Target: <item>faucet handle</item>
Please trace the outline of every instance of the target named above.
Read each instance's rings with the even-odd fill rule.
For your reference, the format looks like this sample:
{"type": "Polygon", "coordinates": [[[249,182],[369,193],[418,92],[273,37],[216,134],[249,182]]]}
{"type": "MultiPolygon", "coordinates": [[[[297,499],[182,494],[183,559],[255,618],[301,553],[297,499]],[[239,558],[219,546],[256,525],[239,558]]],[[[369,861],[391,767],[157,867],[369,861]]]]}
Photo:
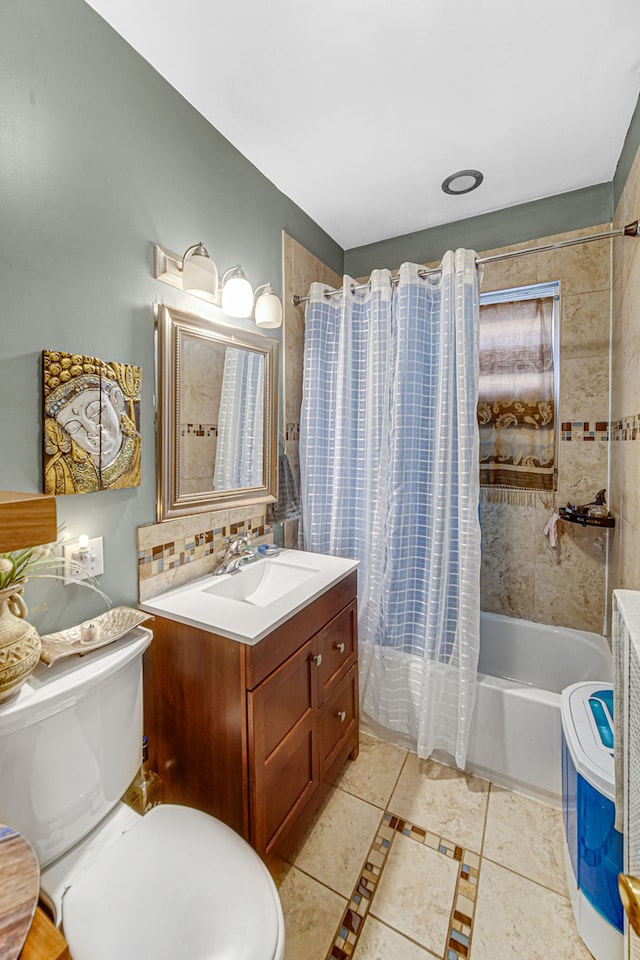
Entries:
{"type": "Polygon", "coordinates": [[[230,540],[228,549],[231,554],[235,555],[241,552],[243,548],[251,546],[251,533],[249,532],[246,534],[230,538],[228,539],[230,540]]]}

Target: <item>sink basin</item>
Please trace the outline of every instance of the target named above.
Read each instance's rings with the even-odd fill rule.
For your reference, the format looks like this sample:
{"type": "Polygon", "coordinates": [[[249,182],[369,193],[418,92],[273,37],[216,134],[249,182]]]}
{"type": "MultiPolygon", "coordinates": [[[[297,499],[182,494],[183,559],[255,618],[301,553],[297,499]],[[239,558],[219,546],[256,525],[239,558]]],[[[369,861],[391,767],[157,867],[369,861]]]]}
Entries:
{"type": "Polygon", "coordinates": [[[204,588],[205,593],[256,606],[264,607],[278,600],[308,581],[321,571],[319,567],[303,567],[290,562],[276,561],[266,558],[238,567],[236,572],[215,579],[212,584],[204,588]]]}
{"type": "Polygon", "coordinates": [[[242,567],[236,572],[219,576],[208,575],[141,602],[139,607],[149,613],[164,617],[250,645],[255,644],[335,584],[356,570],[358,561],[292,549],[282,549],[275,557],[263,557],[242,567]]]}

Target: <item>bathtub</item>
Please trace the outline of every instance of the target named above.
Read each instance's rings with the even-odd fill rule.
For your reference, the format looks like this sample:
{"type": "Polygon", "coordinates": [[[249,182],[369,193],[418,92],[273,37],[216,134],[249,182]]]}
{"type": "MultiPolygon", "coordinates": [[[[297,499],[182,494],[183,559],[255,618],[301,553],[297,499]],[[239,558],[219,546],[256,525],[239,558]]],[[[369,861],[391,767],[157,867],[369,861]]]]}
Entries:
{"type": "Polygon", "coordinates": [[[561,806],[561,692],[564,687],[582,680],[612,681],[612,662],[608,643],[604,637],[593,633],[550,626],[483,612],[481,619],[477,692],[467,760],[467,771],[557,805],[561,806]]]}

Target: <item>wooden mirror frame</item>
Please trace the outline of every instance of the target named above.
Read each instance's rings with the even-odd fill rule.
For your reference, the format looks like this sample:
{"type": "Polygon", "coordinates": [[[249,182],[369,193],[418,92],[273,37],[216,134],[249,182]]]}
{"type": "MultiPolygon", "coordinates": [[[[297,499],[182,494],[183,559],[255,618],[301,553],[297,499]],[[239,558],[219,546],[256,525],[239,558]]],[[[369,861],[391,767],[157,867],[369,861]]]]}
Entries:
{"type": "Polygon", "coordinates": [[[156,452],[157,520],[161,521],[196,513],[275,501],[277,493],[278,353],[279,344],[277,340],[239,328],[219,324],[170,306],[158,304],[155,308],[156,336],[156,452]],[[263,484],[253,487],[216,491],[212,489],[190,494],[180,494],[180,385],[185,373],[180,369],[182,338],[186,335],[260,353],[265,358],[263,444],[263,484]]]}

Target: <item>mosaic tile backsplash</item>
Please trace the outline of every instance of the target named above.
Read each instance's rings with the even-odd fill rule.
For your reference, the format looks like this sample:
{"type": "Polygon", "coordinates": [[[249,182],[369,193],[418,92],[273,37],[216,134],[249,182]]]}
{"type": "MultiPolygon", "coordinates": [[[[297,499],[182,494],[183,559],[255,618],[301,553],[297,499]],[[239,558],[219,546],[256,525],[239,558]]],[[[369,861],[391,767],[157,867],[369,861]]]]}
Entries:
{"type": "Polygon", "coordinates": [[[256,545],[273,542],[272,527],[266,522],[266,508],[260,504],[245,508],[201,513],[141,527],[137,531],[139,600],[144,601],[154,597],[168,589],[179,586],[211,573],[224,554],[228,538],[250,534],[256,545]]]}

